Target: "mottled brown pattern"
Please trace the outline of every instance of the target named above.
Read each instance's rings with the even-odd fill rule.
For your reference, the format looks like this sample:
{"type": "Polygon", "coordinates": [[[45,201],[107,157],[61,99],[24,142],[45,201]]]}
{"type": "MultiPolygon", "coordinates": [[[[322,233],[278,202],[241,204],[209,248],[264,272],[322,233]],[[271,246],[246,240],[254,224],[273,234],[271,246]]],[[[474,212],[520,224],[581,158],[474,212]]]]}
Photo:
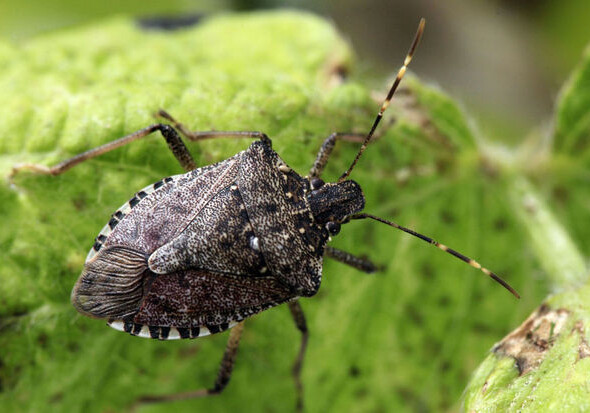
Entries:
{"type": "Polygon", "coordinates": [[[261,275],[261,269],[266,266],[262,253],[251,248],[250,241],[255,235],[240,194],[238,189],[233,190],[228,186],[217,193],[178,237],[156,250],[149,259],[149,268],[160,275],[190,268],[199,268],[245,276],[261,275]]]}
{"type": "Polygon", "coordinates": [[[168,183],[141,200],[116,226],[103,245],[107,247],[112,245],[127,246],[149,255],[158,248],[178,236],[217,192],[220,185],[224,186],[234,181],[241,153],[218,164],[213,168],[201,168],[182,175],[175,176],[173,181],[168,183]]]}
{"type": "Polygon", "coordinates": [[[286,181],[276,165],[283,162],[270,147],[260,141],[252,144],[240,162],[239,185],[254,231],[260,240],[263,253],[271,273],[291,288],[295,295],[310,296],[315,294],[320,286],[323,260],[323,249],[328,239],[328,230],[314,223],[305,194],[308,185],[306,181],[293,172],[288,172],[286,181]],[[316,232],[319,236],[312,238],[298,231],[302,226],[308,231],[316,232]],[[314,243],[310,244],[310,238],[314,243]]]}
{"type": "Polygon", "coordinates": [[[291,293],[272,276],[251,278],[211,272],[203,270],[190,270],[157,276],[152,284],[149,292],[144,298],[139,312],[134,316],[133,321],[137,323],[149,325],[164,325],[188,328],[197,326],[218,325],[231,321],[240,321],[265,309],[282,303],[292,298],[291,293]]]}

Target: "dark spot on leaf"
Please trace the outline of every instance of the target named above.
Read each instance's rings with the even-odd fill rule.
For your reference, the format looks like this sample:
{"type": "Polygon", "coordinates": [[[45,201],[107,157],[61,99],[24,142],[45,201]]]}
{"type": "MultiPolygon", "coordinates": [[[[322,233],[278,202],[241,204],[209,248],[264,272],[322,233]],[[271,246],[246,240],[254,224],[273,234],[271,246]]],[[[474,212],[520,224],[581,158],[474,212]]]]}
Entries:
{"type": "Polygon", "coordinates": [[[423,323],[423,319],[422,315],[412,302],[410,302],[406,307],[405,311],[409,318],[414,324],[418,324],[418,325],[423,323]]]}
{"type": "Polygon", "coordinates": [[[58,392],[56,393],[50,397],[50,403],[56,403],[60,402],[63,398],[63,392],[58,392]]]}
{"type": "Polygon", "coordinates": [[[487,324],[486,324],[479,322],[475,322],[472,326],[472,330],[475,332],[485,334],[490,333],[494,330],[487,324]]]}
{"type": "Polygon", "coordinates": [[[87,203],[86,199],[84,195],[80,195],[72,199],[72,204],[73,202],[74,207],[77,211],[81,211],[86,207],[87,203]]]}
{"type": "Polygon", "coordinates": [[[369,392],[366,387],[362,387],[357,390],[356,389],[355,395],[358,399],[362,399],[366,398],[369,393],[369,392]]]}
{"type": "Polygon", "coordinates": [[[170,353],[170,349],[169,346],[160,346],[155,349],[155,352],[154,352],[157,358],[161,358],[162,359],[168,357],[170,353]]]}
{"type": "Polygon", "coordinates": [[[37,342],[40,348],[45,348],[47,347],[48,339],[49,339],[47,335],[48,334],[42,333],[41,332],[37,338],[37,342]]]}
{"type": "Polygon", "coordinates": [[[450,300],[449,296],[445,295],[442,295],[438,300],[438,305],[441,307],[448,307],[450,303],[451,300],[450,300]]]}
{"type": "Polygon", "coordinates": [[[68,342],[66,346],[67,350],[71,353],[75,353],[79,351],[80,350],[80,346],[78,343],[74,342],[68,342]]]}
{"type": "Polygon", "coordinates": [[[448,224],[452,224],[455,222],[455,218],[453,214],[449,211],[445,210],[442,210],[440,213],[440,217],[443,222],[448,224]]]}
{"type": "Polygon", "coordinates": [[[402,387],[397,390],[398,395],[407,403],[408,410],[421,413],[429,412],[431,410],[428,405],[428,403],[421,398],[417,393],[420,390],[404,387],[402,387]]]}
{"type": "Polygon", "coordinates": [[[434,275],[434,271],[430,263],[426,262],[422,264],[420,269],[420,273],[424,279],[432,279],[434,275]]]}
{"type": "Polygon", "coordinates": [[[562,186],[555,186],[557,187],[553,188],[552,194],[555,199],[561,203],[565,203],[568,202],[569,198],[570,198],[568,189],[562,186]]]}
{"type": "Polygon", "coordinates": [[[204,15],[200,14],[191,14],[193,15],[171,16],[154,16],[137,19],[137,23],[140,28],[146,30],[172,31],[195,26],[203,19],[204,15]]]}
{"type": "Polygon", "coordinates": [[[508,224],[505,218],[500,217],[496,219],[495,219],[493,223],[494,228],[499,231],[503,231],[507,228],[508,224]]]}
{"type": "Polygon", "coordinates": [[[359,376],[360,376],[361,372],[358,366],[354,365],[351,365],[349,369],[349,374],[350,376],[355,378],[359,376]]]}
{"type": "MultiPolygon", "coordinates": [[[[189,346],[181,348],[178,353],[181,358],[186,358],[190,359],[194,361],[193,358],[199,351],[199,347],[194,340],[189,346]]],[[[185,338],[189,338],[191,337],[189,328],[185,328],[189,335],[185,338]]]]}

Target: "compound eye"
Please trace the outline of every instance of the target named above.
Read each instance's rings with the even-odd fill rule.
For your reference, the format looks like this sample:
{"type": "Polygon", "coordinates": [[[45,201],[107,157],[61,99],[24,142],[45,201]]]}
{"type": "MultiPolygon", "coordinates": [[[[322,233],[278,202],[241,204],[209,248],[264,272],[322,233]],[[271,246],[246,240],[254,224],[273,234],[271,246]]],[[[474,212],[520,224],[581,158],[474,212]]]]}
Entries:
{"type": "Polygon", "coordinates": [[[312,190],[316,190],[320,188],[324,185],[324,181],[321,178],[315,177],[313,178],[312,178],[310,182],[311,188],[312,190]]]}
{"type": "Polygon", "coordinates": [[[334,236],[338,234],[339,233],[341,228],[341,224],[337,222],[333,222],[331,221],[326,224],[326,227],[330,234],[334,236]]]}

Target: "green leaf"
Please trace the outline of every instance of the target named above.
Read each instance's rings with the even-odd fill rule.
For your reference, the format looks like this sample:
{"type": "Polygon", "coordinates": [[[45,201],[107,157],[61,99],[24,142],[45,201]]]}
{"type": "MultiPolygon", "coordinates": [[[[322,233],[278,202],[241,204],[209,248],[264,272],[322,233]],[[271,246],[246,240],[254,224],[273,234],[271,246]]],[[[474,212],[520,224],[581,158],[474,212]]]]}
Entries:
{"type": "Polygon", "coordinates": [[[539,144],[545,159],[529,169],[536,186],[527,177],[510,175],[507,186],[512,208],[530,238],[531,247],[556,294],[551,296],[539,307],[514,331],[495,346],[491,353],[475,372],[466,390],[464,409],[468,411],[521,411],[526,412],[549,411],[577,412],[590,410],[590,354],[588,326],[590,322],[590,292],[588,260],[588,239],[590,227],[586,224],[590,202],[588,164],[590,125],[590,56],[587,52],[564,87],[558,101],[551,149],[539,144]]]}
{"type": "Polygon", "coordinates": [[[555,124],[555,142],[554,146],[557,154],[569,155],[581,160],[587,165],[590,160],[590,142],[588,138],[590,135],[590,112],[588,109],[590,106],[590,49],[587,49],[580,63],[562,90],[557,109],[555,124]]]}
{"type": "MultiPolygon", "coordinates": [[[[322,288],[314,299],[302,300],[311,334],[303,376],[308,411],[444,410],[456,407],[465,382],[485,351],[532,309],[546,292],[546,283],[529,281],[539,265],[532,257],[535,253],[509,201],[510,188],[500,167],[482,150],[479,140],[459,106],[438,90],[407,77],[380,130],[381,136],[367,151],[352,174],[366,193],[367,211],[423,232],[476,259],[505,277],[524,297],[519,302],[476,270],[410,236],[373,221],[347,224],[332,245],[384,264],[385,271],[369,276],[326,259],[322,288]]],[[[4,133],[0,143],[0,176],[6,176],[17,162],[39,162],[49,165],[155,122],[151,114],[163,107],[194,130],[261,130],[271,136],[275,150],[302,175],[306,174],[323,139],[335,131],[367,132],[378,109],[369,89],[351,71],[353,54],[331,24],[309,14],[281,12],[220,16],[204,20],[198,26],[174,32],[144,31],[128,19],[117,19],[39,37],[21,46],[0,43],[0,112],[4,133]],[[339,75],[343,70],[352,74],[344,83],[339,75]]],[[[0,210],[5,221],[0,236],[0,378],[3,390],[0,401],[7,411],[88,411],[123,410],[140,395],[170,393],[212,386],[227,334],[192,341],[164,342],[140,339],[106,328],[103,322],[82,317],[69,305],[69,294],[95,236],[116,209],[141,187],[181,170],[158,135],[83,163],[57,178],[24,173],[15,176],[14,186],[0,185],[0,210]]],[[[289,370],[298,350],[299,336],[285,307],[269,310],[247,322],[232,382],[221,397],[145,407],[145,411],[241,411],[280,411],[293,409],[296,394],[289,370]]],[[[222,160],[247,147],[248,143],[229,139],[188,145],[200,165],[222,160]]],[[[326,178],[334,180],[350,164],[358,146],[342,142],[327,167],[326,178]]]]}

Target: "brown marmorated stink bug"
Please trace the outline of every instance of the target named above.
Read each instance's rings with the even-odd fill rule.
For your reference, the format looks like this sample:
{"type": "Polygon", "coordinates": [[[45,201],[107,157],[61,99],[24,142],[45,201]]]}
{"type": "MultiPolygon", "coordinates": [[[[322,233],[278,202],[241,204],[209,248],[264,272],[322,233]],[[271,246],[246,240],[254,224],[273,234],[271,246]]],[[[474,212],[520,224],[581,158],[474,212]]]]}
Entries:
{"type": "Polygon", "coordinates": [[[377,270],[371,262],[326,245],[331,236],[339,233],[341,225],[353,220],[370,218],[404,231],[436,246],[484,272],[518,297],[517,293],[503,280],[473,260],[423,235],[390,221],[362,212],[366,201],[359,185],[348,177],[369,143],[403,76],[423,33],[425,22],[423,18],[406,58],[368,134],[364,135],[334,133],[324,141],[308,176],[302,177],[285,164],[271,146],[271,140],[262,132],[191,132],[164,111],[158,113],[175,127],[159,123],[68,159],[53,167],[24,163],[14,167],[13,173],[25,169],[45,174],[57,175],[84,161],[159,131],[166,140],[170,149],[187,173],[163,179],[143,189],[116,211],[97,237],[87,257],[84,269],[72,292],[71,300],[75,308],[84,315],[107,320],[111,327],[138,336],[163,340],[200,337],[232,329],[214,387],[180,394],[143,397],[140,402],[168,401],[220,393],[229,382],[245,318],[287,302],[298,329],[302,332],[300,349],[293,368],[299,410],[304,405],[300,375],[308,338],[305,316],[297,299],[316,295],[321,283],[323,257],[329,257],[365,272],[377,270]],[[192,141],[230,136],[257,139],[249,148],[219,163],[198,168],[176,130],[192,141]],[[347,171],[335,183],[325,183],[320,177],[335,144],[339,139],[363,143],[347,171]]]}

